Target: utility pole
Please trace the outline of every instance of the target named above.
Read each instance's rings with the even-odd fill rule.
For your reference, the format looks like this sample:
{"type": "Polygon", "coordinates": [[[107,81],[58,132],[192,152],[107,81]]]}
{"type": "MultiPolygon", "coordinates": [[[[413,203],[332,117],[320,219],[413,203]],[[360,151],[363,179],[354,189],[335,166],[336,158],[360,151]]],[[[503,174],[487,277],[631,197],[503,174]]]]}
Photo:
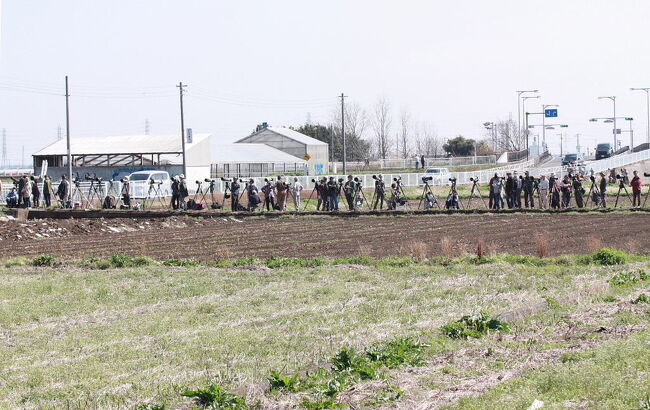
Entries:
{"type": "Polygon", "coordinates": [[[21,164],[21,168],[25,168],[25,147],[26,146],[22,145],[22,149],[21,164]]]}
{"type": "Polygon", "coordinates": [[[6,134],[6,130],[4,127],[2,130],[2,164],[1,164],[3,168],[7,167],[7,147],[6,134]]]}
{"type": "Polygon", "coordinates": [[[344,99],[348,96],[345,96],[343,92],[340,96],[341,100],[341,116],[342,114],[341,123],[341,128],[343,148],[343,157],[342,161],[343,169],[343,174],[347,176],[346,157],[346,147],[345,124],[345,116],[344,99]]]}
{"type": "Polygon", "coordinates": [[[560,137],[560,157],[563,157],[563,133],[560,133],[556,135],[559,135],[560,137]]]}
{"type": "Polygon", "coordinates": [[[331,174],[333,167],[334,142],[333,125],[330,123],[329,127],[329,131],[330,141],[328,149],[329,149],[329,170],[328,170],[331,174]]]}
{"type": "Polygon", "coordinates": [[[631,90],[644,91],[646,94],[646,100],[647,120],[647,140],[646,142],[650,144],[650,87],[645,87],[643,88],[631,88],[631,90]]]}
{"type": "Polygon", "coordinates": [[[148,119],[145,119],[145,135],[150,135],[150,123],[148,119]]]}
{"type": "Polygon", "coordinates": [[[66,130],[67,150],[68,172],[69,172],[68,181],[68,199],[71,204],[72,198],[72,183],[73,185],[72,176],[72,160],[71,149],[70,132],[69,109],[69,94],[68,81],[68,77],[66,74],[65,79],[65,86],[66,116],[66,130]]]}
{"type": "Polygon", "coordinates": [[[579,133],[577,134],[576,135],[576,149],[577,153],[581,153],[580,140],[580,138],[581,134],[579,133]]]}
{"type": "Polygon", "coordinates": [[[183,175],[187,178],[186,162],[185,141],[184,113],[183,108],[183,100],[184,88],[188,86],[183,84],[183,83],[179,81],[178,89],[179,87],[180,107],[181,130],[182,144],[182,163],[183,175]]]}

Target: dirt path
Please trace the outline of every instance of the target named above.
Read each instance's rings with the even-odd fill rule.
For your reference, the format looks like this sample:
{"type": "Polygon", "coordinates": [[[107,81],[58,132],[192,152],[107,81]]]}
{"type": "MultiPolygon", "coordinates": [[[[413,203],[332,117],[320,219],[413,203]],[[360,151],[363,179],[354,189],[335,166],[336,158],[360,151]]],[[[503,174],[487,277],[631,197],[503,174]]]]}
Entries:
{"type": "Polygon", "coordinates": [[[233,217],[206,219],[182,217],[142,220],[127,219],[0,221],[0,257],[28,256],[46,253],[64,257],[108,256],[119,252],[161,258],[177,257],[210,260],[216,257],[273,256],[342,256],[362,253],[376,256],[409,254],[412,244],[425,243],[428,255],[439,255],[450,252],[457,254],[474,251],[478,238],[483,239],[489,250],[519,254],[537,254],[537,236],[542,235],[548,244],[550,255],[586,252],[601,244],[641,252],[650,252],[650,236],[648,230],[650,214],[592,214],[438,215],[380,216],[362,216],[351,218],[312,217],[250,218],[240,220],[233,217]],[[440,243],[443,237],[448,237],[454,249],[442,249],[440,243]]]}

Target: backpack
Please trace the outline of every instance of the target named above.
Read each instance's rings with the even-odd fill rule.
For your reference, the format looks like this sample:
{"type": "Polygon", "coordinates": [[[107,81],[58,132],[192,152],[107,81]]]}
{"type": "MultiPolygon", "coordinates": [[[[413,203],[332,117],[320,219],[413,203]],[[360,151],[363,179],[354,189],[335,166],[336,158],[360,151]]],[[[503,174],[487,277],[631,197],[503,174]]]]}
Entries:
{"type": "Polygon", "coordinates": [[[188,201],[186,207],[187,209],[192,210],[196,209],[196,201],[193,199],[192,199],[188,201]]]}
{"type": "Polygon", "coordinates": [[[106,196],[104,199],[102,207],[104,209],[115,209],[116,207],[116,201],[114,197],[110,196],[106,196]]]}
{"type": "Polygon", "coordinates": [[[194,207],[192,208],[195,210],[202,210],[206,209],[206,205],[203,203],[195,203],[194,207]]]}

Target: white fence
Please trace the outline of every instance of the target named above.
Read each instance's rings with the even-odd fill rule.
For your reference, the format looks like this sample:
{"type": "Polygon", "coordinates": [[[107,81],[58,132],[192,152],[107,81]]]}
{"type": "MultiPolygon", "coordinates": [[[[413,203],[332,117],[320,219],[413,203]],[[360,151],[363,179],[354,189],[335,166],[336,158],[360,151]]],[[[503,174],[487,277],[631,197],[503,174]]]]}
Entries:
{"type": "MultiPolygon", "coordinates": [[[[418,163],[416,167],[416,157],[406,159],[386,159],[370,161],[367,164],[363,161],[346,161],[347,170],[374,169],[380,170],[383,169],[412,169],[421,168],[420,157],[417,158],[418,163]]],[[[479,156],[440,158],[425,158],[425,167],[443,167],[473,165],[489,165],[496,164],[496,155],[489,155],[487,156],[479,156]]],[[[337,170],[342,169],[342,162],[333,162],[337,170]]]]}

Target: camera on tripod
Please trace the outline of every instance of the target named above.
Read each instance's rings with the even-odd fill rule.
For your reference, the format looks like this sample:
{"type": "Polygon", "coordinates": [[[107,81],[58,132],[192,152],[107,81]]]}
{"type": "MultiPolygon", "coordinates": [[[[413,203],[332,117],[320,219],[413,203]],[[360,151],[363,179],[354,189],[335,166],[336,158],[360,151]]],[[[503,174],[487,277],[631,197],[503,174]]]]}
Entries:
{"type": "Polygon", "coordinates": [[[338,181],[340,184],[344,182],[344,179],[343,178],[339,178],[338,181]]]}
{"type": "Polygon", "coordinates": [[[354,182],[358,182],[356,183],[360,182],[359,178],[357,177],[355,177],[353,178],[354,182]]]}
{"type": "MultiPolygon", "coordinates": [[[[272,178],[268,179],[270,178],[266,178],[263,180],[267,183],[269,182],[273,183],[274,179],[272,178]]],[[[314,181],[313,179],[312,181],[314,181]]]]}
{"type": "Polygon", "coordinates": [[[646,177],[650,177],[650,173],[643,172],[645,173],[643,175],[646,177]]]}
{"type": "Polygon", "coordinates": [[[449,181],[453,183],[456,183],[457,179],[455,177],[453,178],[449,178],[449,181]]]}
{"type": "Polygon", "coordinates": [[[203,180],[207,183],[213,184],[217,182],[215,181],[217,180],[206,178],[203,180]]]}
{"type": "Polygon", "coordinates": [[[478,177],[470,177],[470,181],[473,182],[479,182],[479,181],[478,177]]]}
{"type": "Polygon", "coordinates": [[[398,184],[402,183],[401,182],[401,179],[403,178],[400,177],[394,177],[393,180],[395,182],[398,184]]]}
{"type": "Polygon", "coordinates": [[[623,175],[617,174],[616,175],[616,179],[623,180],[625,177],[623,175]]]}
{"type": "Polygon", "coordinates": [[[427,181],[431,181],[433,180],[433,176],[423,176],[422,178],[422,182],[425,183],[429,182],[427,181]]]}
{"type": "Polygon", "coordinates": [[[200,185],[204,182],[203,181],[197,180],[194,182],[198,185],[200,185]]]}
{"type": "Polygon", "coordinates": [[[312,183],[317,183],[317,180],[313,178],[311,179],[312,183]]]}
{"type": "Polygon", "coordinates": [[[102,180],[102,178],[96,176],[96,174],[85,174],[83,178],[87,181],[97,182],[101,182],[102,180]]]}

